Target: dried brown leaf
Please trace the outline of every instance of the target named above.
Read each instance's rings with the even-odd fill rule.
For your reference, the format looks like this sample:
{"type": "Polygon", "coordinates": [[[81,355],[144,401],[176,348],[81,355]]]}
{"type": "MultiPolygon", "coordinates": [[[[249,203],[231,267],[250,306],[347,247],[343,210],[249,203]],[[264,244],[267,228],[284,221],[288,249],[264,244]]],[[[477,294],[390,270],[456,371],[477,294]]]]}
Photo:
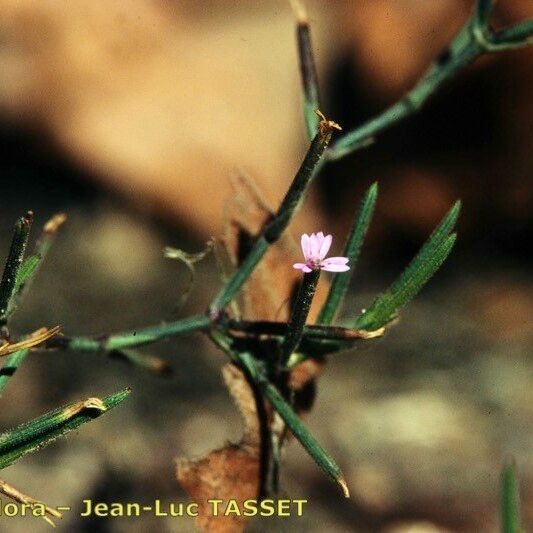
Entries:
{"type": "Polygon", "coordinates": [[[199,504],[197,526],[204,531],[215,532],[238,532],[244,529],[245,517],[227,516],[212,517],[208,499],[220,499],[226,501],[233,499],[239,502],[251,499],[257,499],[260,490],[261,468],[261,448],[259,420],[257,414],[254,393],[241,371],[232,364],[226,364],[222,370],[225,383],[243,417],[245,427],[242,440],[237,444],[230,443],[200,459],[192,460],[180,457],[177,461],[177,478],[192,500],[199,504]]]}

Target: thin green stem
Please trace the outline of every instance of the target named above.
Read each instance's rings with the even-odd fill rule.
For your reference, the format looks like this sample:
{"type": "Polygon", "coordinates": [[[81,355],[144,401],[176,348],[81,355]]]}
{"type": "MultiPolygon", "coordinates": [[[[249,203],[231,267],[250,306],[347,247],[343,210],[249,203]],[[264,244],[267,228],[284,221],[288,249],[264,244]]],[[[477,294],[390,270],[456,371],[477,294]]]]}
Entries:
{"type": "Polygon", "coordinates": [[[209,309],[209,315],[215,320],[220,312],[235,296],[249,277],[266,252],[270,245],[276,242],[288,225],[300,205],[309,186],[319,167],[319,163],[335,129],[340,129],[334,122],[323,119],[320,123],[319,131],[314,138],[298,171],[279,208],[272,218],[267,222],[252,248],[242,263],[219,292],[212,302],[209,309]]]}
{"type": "Polygon", "coordinates": [[[532,43],[533,35],[533,20],[526,20],[515,25],[509,28],[504,29],[495,33],[492,39],[492,43],[501,49],[520,47],[532,43]]]}
{"type": "Polygon", "coordinates": [[[10,303],[16,286],[17,276],[22,263],[30,232],[33,216],[33,212],[29,212],[24,216],[19,218],[15,226],[11,245],[6,262],[0,286],[0,326],[5,325],[10,315],[10,303]]]}
{"type": "Polygon", "coordinates": [[[520,526],[521,521],[520,510],[520,499],[519,486],[515,463],[512,461],[505,465],[502,471],[501,480],[501,533],[520,533],[522,530],[520,526]]]}
{"type": "Polygon", "coordinates": [[[533,33],[533,21],[525,21],[493,34],[489,26],[489,18],[494,2],[487,0],[478,0],[473,14],[456,36],[445,51],[441,53],[414,88],[402,99],[387,109],[379,115],[339,138],[326,153],[326,158],[330,160],[339,159],[371,143],[375,136],[418,111],[433,94],[444,84],[454,77],[460,70],[480,56],[486,53],[503,51],[508,49],[530,44],[533,33]]]}
{"type": "Polygon", "coordinates": [[[367,145],[374,140],[375,136],[421,109],[428,99],[447,81],[482,52],[481,46],[472,39],[462,44],[463,33],[457,39],[457,43],[461,42],[462,46],[457,50],[457,46],[452,43],[449,48],[430,68],[415,87],[403,98],[376,117],[363,124],[356,129],[342,136],[328,151],[326,156],[329,161],[339,159],[367,145]]]}
{"type": "MultiPolygon", "coordinates": [[[[305,325],[303,332],[303,339],[331,340],[338,340],[345,341],[368,338],[368,332],[354,329],[337,326],[311,325],[305,325]]],[[[230,320],[228,324],[228,330],[248,334],[252,336],[260,336],[267,335],[275,337],[286,337],[288,329],[288,324],[283,322],[263,321],[252,321],[230,320]]]]}
{"type": "Polygon", "coordinates": [[[374,210],[378,192],[378,186],[375,182],[368,190],[364,197],[351,229],[342,255],[349,258],[349,262],[350,270],[346,272],[337,274],[333,279],[326,301],[323,306],[317,319],[317,323],[327,325],[331,324],[338,313],[347,292],[363,242],[369,226],[374,210]]]}
{"type": "Polygon", "coordinates": [[[279,369],[284,369],[291,355],[298,347],[303,337],[305,325],[316,289],[320,276],[320,269],[317,268],[308,273],[304,274],[287,328],[287,334],[281,347],[281,355],[279,365],[279,369]]]}
{"type": "Polygon", "coordinates": [[[204,315],[195,315],[184,319],[169,323],[165,323],[147,328],[109,335],[105,335],[98,337],[56,337],[47,342],[46,346],[50,348],[58,348],[84,352],[108,352],[141,346],[161,340],[166,338],[188,334],[196,331],[207,330],[212,326],[210,319],[204,315]]]}

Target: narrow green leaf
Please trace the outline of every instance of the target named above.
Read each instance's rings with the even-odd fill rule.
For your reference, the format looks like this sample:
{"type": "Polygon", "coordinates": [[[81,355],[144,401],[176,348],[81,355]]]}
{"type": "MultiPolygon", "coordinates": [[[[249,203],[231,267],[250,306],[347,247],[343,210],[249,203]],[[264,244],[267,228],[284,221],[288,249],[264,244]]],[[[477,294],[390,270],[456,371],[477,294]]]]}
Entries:
{"type": "Polygon", "coordinates": [[[250,379],[254,381],[271,404],[273,409],[279,414],[294,435],[321,469],[341,487],[345,496],[349,498],[349,491],[341,470],[332,457],[325,451],[303,423],[275,386],[269,382],[263,363],[257,361],[250,352],[239,352],[233,349],[231,338],[219,331],[213,329],[210,335],[212,339],[230,358],[234,362],[246,372],[250,379]]]}
{"type": "Polygon", "coordinates": [[[15,305],[19,296],[23,290],[25,285],[35,274],[41,262],[41,258],[37,255],[31,255],[24,260],[21,265],[16,277],[15,284],[12,297],[9,302],[8,309],[8,313],[10,314],[14,311],[15,305]]]}
{"type": "Polygon", "coordinates": [[[339,311],[339,309],[343,302],[358,259],[363,242],[372,218],[374,211],[378,193],[378,187],[377,183],[373,183],[364,196],[345,245],[344,250],[342,255],[349,258],[350,271],[336,274],[331,285],[327,298],[320,312],[317,322],[319,324],[330,325],[339,311]]]}
{"type": "Polygon", "coordinates": [[[457,201],[444,217],[414,258],[399,277],[384,294],[380,295],[374,302],[371,307],[356,320],[354,327],[370,331],[379,329],[392,319],[397,310],[410,301],[438,269],[451,250],[456,238],[450,239],[450,233],[456,224],[461,208],[461,202],[457,201]]]}
{"type": "Polygon", "coordinates": [[[24,260],[17,275],[16,279],[15,288],[15,292],[18,292],[23,284],[33,275],[39,265],[41,258],[37,255],[31,255],[24,260]]]}
{"type": "Polygon", "coordinates": [[[408,267],[409,275],[405,275],[405,271],[395,283],[383,294],[377,297],[368,310],[358,317],[355,323],[356,328],[371,331],[380,329],[393,319],[398,310],[409,302],[421,289],[439,268],[448,256],[455,244],[456,234],[455,233],[446,237],[436,249],[432,245],[433,254],[429,257],[425,254],[425,262],[417,261],[417,268],[408,267]]]}
{"type": "Polygon", "coordinates": [[[415,272],[419,271],[420,267],[429,261],[434,255],[436,250],[440,247],[442,243],[448,236],[454,228],[460,213],[461,207],[461,201],[457,200],[428,239],[398,279],[392,286],[390,290],[394,293],[402,286],[413,276],[415,272]]]}
{"type": "Polygon", "coordinates": [[[507,48],[511,49],[527,45],[533,43],[533,20],[529,19],[516,24],[509,28],[504,29],[494,33],[491,42],[500,50],[504,50],[507,48]]]}
{"type": "Polygon", "coordinates": [[[341,487],[345,496],[349,498],[349,491],[345,480],[341,470],[332,457],[325,451],[274,385],[270,383],[259,367],[251,354],[247,352],[235,353],[235,357],[241,362],[254,381],[258,384],[262,391],[278,414],[279,414],[294,435],[318,466],[341,487]]]}
{"type": "Polygon", "coordinates": [[[15,285],[12,296],[10,299],[8,307],[8,315],[11,316],[17,309],[28,290],[39,269],[47,255],[56,237],[58,231],[67,219],[65,213],[58,213],[46,222],[34,248],[33,253],[24,260],[16,277],[15,285]]]}
{"type": "Polygon", "coordinates": [[[0,284],[0,325],[6,324],[9,315],[10,303],[13,296],[17,278],[23,259],[29,236],[33,216],[33,212],[29,212],[24,216],[19,218],[15,225],[14,231],[10,248],[0,284]]]}
{"type": "Polygon", "coordinates": [[[5,468],[26,454],[32,452],[85,423],[90,421],[121,403],[130,394],[130,389],[125,389],[103,399],[91,398],[49,412],[14,429],[7,432],[0,436],[0,469],[5,468]]]}
{"type": "Polygon", "coordinates": [[[505,465],[502,471],[501,484],[501,529],[502,533],[520,533],[521,529],[520,524],[520,504],[519,485],[517,477],[516,466],[514,461],[505,465]]]}

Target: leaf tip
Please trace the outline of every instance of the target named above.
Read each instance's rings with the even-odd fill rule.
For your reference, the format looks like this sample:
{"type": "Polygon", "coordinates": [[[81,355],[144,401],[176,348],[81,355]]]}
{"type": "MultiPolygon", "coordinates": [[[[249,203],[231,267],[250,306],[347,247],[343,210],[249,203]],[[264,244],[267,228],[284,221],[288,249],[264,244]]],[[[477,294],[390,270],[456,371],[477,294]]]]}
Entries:
{"type": "Polygon", "coordinates": [[[302,0],[290,0],[291,7],[296,19],[298,25],[304,26],[308,25],[308,18],[307,11],[304,4],[302,0]]]}
{"type": "Polygon", "coordinates": [[[64,213],[59,213],[54,215],[51,219],[48,220],[44,226],[43,230],[46,234],[50,235],[51,234],[55,234],[66,221],[68,216],[64,213]]]}
{"type": "Polygon", "coordinates": [[[344,497],[346,498],[350,498],[350,492],[346,481],[344,477],[341,475],[342,476],[337,479],[337,481],[341,488],[343,492],[344,497]]]}

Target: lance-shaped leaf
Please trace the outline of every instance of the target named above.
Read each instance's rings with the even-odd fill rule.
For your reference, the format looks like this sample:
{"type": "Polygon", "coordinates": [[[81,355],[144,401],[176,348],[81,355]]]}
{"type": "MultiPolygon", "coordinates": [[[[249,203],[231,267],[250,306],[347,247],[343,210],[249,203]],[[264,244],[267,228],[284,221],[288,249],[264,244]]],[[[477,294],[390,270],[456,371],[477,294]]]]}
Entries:
{"type": "Polygon", "coordinates": [[[194,315],[177,321],[165,323],[140,329],[107,335],[101,335],[97,337],[57,337],[47,342],[47,347],[51,348],[66,349],[84,352],[108,352],[137,347],[147,344],[153,343],[166,338],[188,334],[192,332],[209,329],[211,325],[209,317],[202,315],[194,315]]]}
{"type": "MultiPolygon", "coordinates": [[[[8,303],[7,315],[10,316],[15,311],[39,269],[51,246],[59,229],[66,220],[66,215],[61,213],[55,215],[44,225],[43,230],[36,244],[33,254],[24,259],[16,275],[15,282],[12,293],[8,303]]],[[[30,351],[29,349],[20,349],[17,351],[7,356],[0,371],[0,395],[2,394],[8,382],[26,358],[30,351]]]]}
{"type": "Polygon", "coordinates": [[[456,239],[456,235],[450,233],[456,223],[460,210],[461,202],[456,202],[409,265],[385,293],[377,297],[369,309],[359,316],[355,322],[355,327],[369,331],[376,330],[384,326],[393,319],[398,310],[410,301],[433,275],[443,263],[451,251],[456,239]]]}
{"type": "Polygon", "coordinates": [[[31,255],[24,260],[17,275],[14,290],[14,294],[20,293],[22,289],[29,279],[33,277],[40,263],[40,257],[36,255],[31,255]]]}
{"type": "Polygon", "coordinates": [[[520,533],[520,504],[519,485],[517,477],[516,466],[514,461],[505,465],[502,471],[501,484],[501,529],[502,533],[520,533]]]}
{"type": "Polygon", "coordinates": [[[55,215],[46,222],[34,248],[31,255],[24,259],[17,274],[12,295],[8,305],[8,315],[13,314],[28,290],[51,247],[59,230],[66,220],[66,214],[60,213],[55,215]]]}
{"type": "Polygon", "coordinates": [[[321,311],[317,320],[318,324],[328,325],[332,323],[344,299],[366,234],[371,221],[377,199],[378,189],[377,183],[373,183],[368,190],[364,197],[346,242],[342,256],[349,258],[350,269],[346,272],[338,273],[333,279],[327,299],[321,311]]]}
{"type": "Polygon", "coordinates": [[[345,496],[349,498],[349,491],[344,477],[341,470],[334,460],[322,447],[300,419],[292,407],[283,397],[277,388],[269,381],[263,364],[257,361],[250,352],[242,352],[234,350],[231,339],[219,331],[211,331],[211,338],[231,359],[235,363],[246,372],[252,382],[256,384],[262,394],[268,399],[271,406],[280,416],[292,433],[321,469],[341,487],[345,496]]]}
{"type": "Polygon", "coordinates": [[[131,389],[126,389],[102,399],[98,398],[90,398],[49,412],[16,428],[6,432],[0,436],[0,469],[5,468],[26,454],[34,451],[48,444],[57,438],[77,428],[82,424],[90,421],[118,405],[129,395],[131,389]]]}
{"type": "Polygon", "coordinates": [[[6,324],[11,310],[10,302],[13,297],[19,273],[22,263],[30,232],[33,216],[33,212],[29,212],[24,216],[19,218],[15,226],[11,244],[0,284],[0,325],[6,324]]]}
{"type": "Polygon", "coordinates": [[[455,226],[461,209],[461,202],[457,201],[445,216],[437,227],[433,232],[414,258],[391,288],[392,292],[397,290],[421,268],[419,267],[427,262],[434,256],[437,249],[450,234],[455,226]]]}
{"type": "Polygon", "coordinates": [[[409,279],[402,275],[403,283],[396,282],[394,290],[391,288],[375,300],[368,310],[358,317],[355,324],[357,328],[372,331],[380,329],[392,320],[396,315],[397,311],[408,303],[422,288],[441,266],[451,251],[455,243],[456,237],[455,233],[448,236],[435,250],[434,254],[425,262],[420,264],[419,268],[412,271],[412,275],[409,279]]]}
{"type": "Polygon", "coordinates": [[[345,497],[349,497],[349,490],[342,472],[340,468],[332,457],[327,453],[305,425],[279,391],[267,378],[264,372],[254,359],[250,353],[246,352],[239,353],[235,352],[234,355],[244,367],[251,377],[258,385],[265,396],[269,401],[273,408],[280,416],[296,438],[319,467],[340,486],[345,497]]]}

